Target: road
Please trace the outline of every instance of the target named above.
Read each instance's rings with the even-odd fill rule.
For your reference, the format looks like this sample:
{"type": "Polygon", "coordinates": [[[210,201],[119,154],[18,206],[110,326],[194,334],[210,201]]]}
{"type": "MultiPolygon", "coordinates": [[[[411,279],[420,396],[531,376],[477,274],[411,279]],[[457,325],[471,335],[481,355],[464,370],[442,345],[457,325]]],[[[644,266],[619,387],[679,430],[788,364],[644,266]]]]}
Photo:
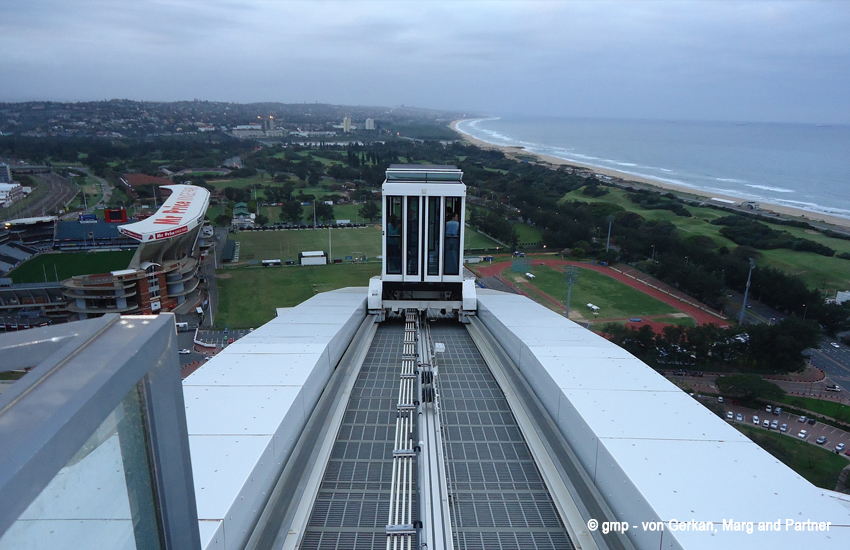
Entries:
{"type": "Polygon", "coordinates": [[[822,340],[820,348],[807,350],[812,365],[824,371],[827,377],[833,382],[841,387],[845,395],[850,396],[850,348],[837,340],[826,338],[822,340]],[[834,342],[838,347],[832,346],[834,342]]]}

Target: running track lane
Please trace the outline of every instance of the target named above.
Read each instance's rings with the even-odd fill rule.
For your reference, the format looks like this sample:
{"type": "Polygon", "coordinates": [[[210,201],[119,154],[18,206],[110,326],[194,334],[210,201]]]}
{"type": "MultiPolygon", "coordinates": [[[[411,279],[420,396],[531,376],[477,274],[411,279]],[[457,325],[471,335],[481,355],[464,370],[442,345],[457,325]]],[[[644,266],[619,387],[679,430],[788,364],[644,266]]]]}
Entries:
{"type": "MultiPolygon", "coordinates": [[[[571,265],[596,271],[603,274],[657,299],[693,317],[699,325],[714,324],[721,327],[728,327],[729,323],[696,307],[681,301],[674,297],[639,282],[621,273],[600,265],[558,260],[531,258],[531,265],[546,265],[556,269],[571,265]]],[[[483,277],[494,276],[512,265],[510,261],[506,261],[482,267],[475,266],[475,270],[479,272],[483,277]]]]}

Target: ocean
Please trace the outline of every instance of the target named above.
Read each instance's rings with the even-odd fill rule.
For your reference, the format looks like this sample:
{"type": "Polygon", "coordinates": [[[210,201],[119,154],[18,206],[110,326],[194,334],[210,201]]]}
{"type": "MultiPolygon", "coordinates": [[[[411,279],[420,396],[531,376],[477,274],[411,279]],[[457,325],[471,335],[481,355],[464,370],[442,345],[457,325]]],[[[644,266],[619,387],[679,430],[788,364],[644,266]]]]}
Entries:
{"type": "Polygon", "coordinates": [[[522,147],[532,152],[699,190],[707,194],[720,194],[850,219],[850,125],[840,125],[637,120],[505,116],[461,121],[457,126],[460,131],[480,140],[497,145],[522,147]]]}

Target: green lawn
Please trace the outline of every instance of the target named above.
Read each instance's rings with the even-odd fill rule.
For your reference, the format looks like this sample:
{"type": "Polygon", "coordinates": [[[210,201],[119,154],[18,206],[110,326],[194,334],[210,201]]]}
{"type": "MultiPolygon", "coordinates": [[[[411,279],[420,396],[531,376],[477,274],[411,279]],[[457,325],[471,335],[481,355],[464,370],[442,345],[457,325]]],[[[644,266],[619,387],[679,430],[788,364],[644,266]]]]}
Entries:
{"type": "Polygon", "coordinates": [[[538,243],[542,238],[542,232],[536,228],[523,223],[515,223],[514,227],[518,235],[518,243],[538,243]]]}
{"type": "MultiPolygon", "coordinates": [[[[786,249],[760,250],[762,257],[758,263],[779,269],[787,273],[800,276],[810,288],[841,290],[850,287],[850,261],[834,257],[827,257],[808,252],[799,252],[786,249]]],[[[710,221],[730,214],[726,212],[708,207],[686,207],[694,216],[690,218],[680,217],[666,210],[646,210],[628,200],[625,191],[610,188],[609,193],[599,198],[588,197],[581,194],[581,189],[566,194],[562,200],[576,200],[584,202],[605,202],[620,205],[628,211],[635,212],[649,220],[667,220],[675,225],[683,237],[691,235],[707,236],[713,239],[717,247],[724,246],[735,249],[735,243],[719,234],[721,226],[711,225],[710,221]]],[[[795,236],[812,240],[835,249],[837,253],[850,252],[850,241],[828,237],[816,231],[769,223],[771,228],[781,231],[786,231],[795,236]]]]}
{"type": "Polygon", "coordinates": [[[850,423],[850,406],[844,405],[837,402],[821,400],[814,398],[801,397],[786,395],[782,398],[777,400],[790,406],[810,411],[833,418],[846,423],[850,423]]]}
{"type": "Polygon", "coordinates": [[[484,249],[501,247],[504,248],[498,243],[469,226],[465,226],[465,250],[476,249],[484,249]]]}
{"type": "Polygon", "coordinates": [[[815,485],[825,489],[834,490],[841,470],[849,464],[846,459],[828,450],[780,433],[743,425],[734,425],[744,434],[758,445],[806,479],[815,485]]]}
{"type": "Polygon", "coordinates": [[[57,280],[61,281],[76,275],[103,273],[127,268],[135,250],[116,252],[112,251],[96,252],[50,253],[40,255],[29,260],[11,272],[9,276],[16,283],[38,283],[46,280],[50,282],[57,280]]]}
{"type": "Polygon", "coordinates": [[[343,258],[349,255],[365,255],[372,259],[381,254],[381,229],[375,225],[361,228],[292,230],[252,232],[241,232],[231,236],[230,238],[241,243],[240,261],[270,259],[297,259],[299,252],[317,250],[329,251],[329,232],[334,258],[343,258]]]}
{"type": "MultiPolygon", "coordinates": [[[[600,307],[598,320],[664,315],[680,312],[674,308],[612,278],[591,270],[580,268],[578,279],[573,285],[571,296],[571,310],[579,312],[587,318],[594,317],[585,304],[592,303],[600,307]]],[[[566,303],[568,288],[562,272],[548,266],[534,265],[529,271],[536,276],[530,283],[544,292],[562,302],[566,303]]],[[[506,279],[510,280],[522,274],[513,273],[510,268],[502,273],[506,279]]],[[[685,320],[672,318],[671,321],[685,320]]]]}
{"type": "Polygon", "coordinates": [[[218,327],[243,328],[257,327],[271,320],[275,314],[275,308],[294,306],[318,293],[340,288],[355,286],[367,287],[369,278],[380,274],[381,264],[377,262],[366,264],[340,264],[324,266],[265,268],[245,268],[221,270],[216,273],[219,292],[219,309],[215,320],[218,327]]]}

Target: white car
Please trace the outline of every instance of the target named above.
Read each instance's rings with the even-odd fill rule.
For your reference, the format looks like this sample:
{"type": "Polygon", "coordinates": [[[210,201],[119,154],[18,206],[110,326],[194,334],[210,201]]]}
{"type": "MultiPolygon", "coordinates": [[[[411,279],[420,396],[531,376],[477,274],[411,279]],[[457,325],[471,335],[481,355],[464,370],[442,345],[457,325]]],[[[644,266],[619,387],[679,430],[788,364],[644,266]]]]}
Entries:
{"type": "Polygon", "coordinates": [[[836,453],[838,453],[842,451],[845,447],[845,443],[839,443],[834,449],[836,453]]]}
{"type": "Polygon", "coordinates": [[[767,413],[771,413],[772,411],[772,407],[771,405],[767,405],[765,410],[767,413]]]}
{"type": "Polygon", "coordinates": [[[736,416],[736,421],[743,421],[744,419],[743,415],[741,413],[737,413],[736,416]]]}
{"type": "Polygon", "coordinates": [[[771,424],[769,420],[765,419],[762,423],[762,427],[767,428],[765,429],[770,429],[770,426],[771,424]]]}
{"type": "Polygon", "coordinates": [[[180,349],[178,353],[182,355],[186,354],[190,354],[191,352],[191,350],[187,349],[180,349]]]}
{"type": "Polygon", "coordinates": [[[758,416],[754,414],[753,419],[753,424],[757,426],[760,425],[760,421],[758,416]]]}
{"type": "Polygon", "coordinates": [[[723,403],[724,402],[724,398],[721,396],[720,395],[717,399],[718,404],[719,403],[723,403]]]}
{"type": "Polygon", "coordinates": [[[807,436],[807,430],[801,430],[798,434],[798,438],[803,439],[805,439],[807,436]]]}
{"type": "Polygon", "coordinates": [[[778,420],[773,420],[770,425],[770,429],[776,430],[779,426],[778,420]]]}
{"type": "Polygon", "coordinates": [[[781,432],[787,432],[788,430],[788,425],[785,423],[783,423],[779,428],[781,432]]]}
{"type": "Polygon", "coordinates": [[[734,416],[733,412],[732,411],[728,411],[726,415],[726,419],[729,420],[733,420],[734,416]]]}
{"type": "Polygon", "coordinates": [[[835,342],[831,342],[830,345],[835,348],[840,348],[839,344],[835,342]]]}
{"type": "Polygon", "coordinates": [[[807,417],[805,416],[802,416],[798,417],[797,421],[801,423],[805,423],[807,421],[807,417]]]}

